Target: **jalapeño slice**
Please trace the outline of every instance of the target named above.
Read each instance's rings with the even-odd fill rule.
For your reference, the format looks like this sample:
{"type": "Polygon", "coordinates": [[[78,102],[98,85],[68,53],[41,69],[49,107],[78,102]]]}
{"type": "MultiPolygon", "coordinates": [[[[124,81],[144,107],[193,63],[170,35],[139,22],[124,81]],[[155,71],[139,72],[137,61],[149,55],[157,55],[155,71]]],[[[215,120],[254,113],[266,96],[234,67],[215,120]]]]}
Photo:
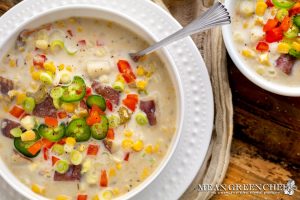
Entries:
{"type": "Polygon", "coordinates": [[[57,142],[58,141],[62,138],[64,137],[65,133],[65,124],[61,123],[58,127],[53,128],[48,126],[44,124],[40,125],[38,129],[38,133],[41,134],[39,135],[53,142],[57,142]]]}
{"type": "Polygon", "coordinates": [[[14,145],[17,150],[22,154],[27,157],[32,158],[36,157],[39,153],[39,152],[34,155],[31,154],[28,150],[28,148],[32,146],[36,142],[40,139],[40,137],[36,130],[34,130],[34,131],[36,135],[36,139],[32,141],[27,142],[23,142],[20,137],[18,138],[14,138],[14,145]]]}
{"type": "Polygon", "coordinates": [[[77,76],[76,75],[73,79],[72,83],[68,86],[63,87],[64,91],[62,96],[61,96],[60,100],[64,102],[74,102],[81,101],[84,97],[86,94],[86,86],[85,82],[81,77],[77,76]]]}
{"type": "Polygon", "coordinates": [[[94,124],[91,128],[91,133],[93,138],[99,140],[105,139],[106,138],[109,126],[109,123],[107,117],[102,115],[101,118],[101,122],[99,123],[94,124]]]}
{"type": "Polygon", "coordinates": [[[77,142],[83,142],[89,140],[89,139],[91,135],[90,128],[87,124],[85,119],[75,119],[71,121],[67,127],[66,132],[66,136],[69,137],[73,137],[75,138],[77,142]]]}
{"type": "Polygon", "coordinates": [[[106,102],[104,98],[100,95],[90,95],[87,99],[87,104],[89,108],[90,106],[90,108],[94,105],[98,106],[102,111],[105,111],[106,109],[106,102]]]}

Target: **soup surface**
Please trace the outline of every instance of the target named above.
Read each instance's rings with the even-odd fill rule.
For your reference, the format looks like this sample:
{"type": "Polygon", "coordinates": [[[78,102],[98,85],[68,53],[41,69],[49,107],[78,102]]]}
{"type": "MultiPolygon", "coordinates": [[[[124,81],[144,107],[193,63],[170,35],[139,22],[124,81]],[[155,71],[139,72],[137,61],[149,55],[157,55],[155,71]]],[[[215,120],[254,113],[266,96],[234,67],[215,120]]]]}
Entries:
{"type": "Polygon", "coordinates": [[[238,0],[232,18],[232,32],[236,47],[248,66],[261,76],[268,80],[279,84],[300,87],[300,64],[299,60],[300,56],[300,41],[299,37],[300,17],[300,3],[292,0],[287,1],[269,0],[238,0]]]}
{"type": "Polygon", "coordinates": [[[127,53],[137,51],[146,47],[146,43],[135,34],[114,23],[85,18],[72,18],[45,25],[33,30],[24,30],[19,36],[16,43],[2,59],[0,80],[1,104],[0,115],[1,119],[0,150],[1,158],[18,178],[35,192],[51,199],[102,199],[112,199],[128,192],[141,183],[157,169],[167,152],[176,130],[177,118],[177,100],[174,86],[166,68],[159,58],[154,54],[141,59],[136,63],[131,60],[127,53]]]}

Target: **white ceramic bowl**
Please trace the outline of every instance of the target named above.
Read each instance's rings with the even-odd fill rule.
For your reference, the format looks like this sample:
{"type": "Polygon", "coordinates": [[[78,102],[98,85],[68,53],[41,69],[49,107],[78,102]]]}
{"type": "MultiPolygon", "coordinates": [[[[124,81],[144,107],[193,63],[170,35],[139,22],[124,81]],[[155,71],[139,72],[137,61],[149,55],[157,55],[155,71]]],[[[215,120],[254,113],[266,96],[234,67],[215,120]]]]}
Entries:
{"type": "MultiPolygon", "coordinates": [[[[119,24],[134,32],[149,43],[153,43],[155,40],[150,30],[146,30],[143,25],[128,17],[109,9],[98,8],[90,6],[81,6],[72,5],[66,6],[57,9],[49,10],[28,20],[17,29],[0,47],[0,57],[2,57],[7,50],[14,44],[19,33],[26,28],[33,28],[54,21],[71,17],[87,17],[108,20],[119,24]]],[[[165,63],[174,84],[178,100],[177,111],[178,109],[177,118],[177,128],[171,145],[164,159],[159,166],[150,177],[148,177],[145,181],[128,193],[118,198],[124,200],[129,199],[137,194],[150,184],[162,171],[172,156],[179,140],[182,127],[184,109],[183,92],[181,81],[175,65],[167,51],[164,48],[157,52],[162,61],[165,63]]],[[[19,181],[10,171],[6,166],[4,162],[0,159],[0,175],[17,191],[29,199],[42,200],[47,200],[47,198],[38,195],[33,192],[26,186],[19,181]]]]}
{"type": "MultiPolygon", "coordinates": [[[[255,72],[243,59],[239,52],[238,52],[233,39],[232,29],[231,25],[227,25],[222,28],[222,29],[224,41],[228,52],[233,61],[240,71],[251,81],[255,84],[264,89],[271,92],[282,95],[287,96],[300,96],[300,87],[293,87],[286,85],[275,83],[267,80],[255,72]]],[[[232,18],[234,18],[234,17],[233,13],[236,6],[236,0],[225,0],[225,5],[228,9],[230,13],[232,18]]]]}

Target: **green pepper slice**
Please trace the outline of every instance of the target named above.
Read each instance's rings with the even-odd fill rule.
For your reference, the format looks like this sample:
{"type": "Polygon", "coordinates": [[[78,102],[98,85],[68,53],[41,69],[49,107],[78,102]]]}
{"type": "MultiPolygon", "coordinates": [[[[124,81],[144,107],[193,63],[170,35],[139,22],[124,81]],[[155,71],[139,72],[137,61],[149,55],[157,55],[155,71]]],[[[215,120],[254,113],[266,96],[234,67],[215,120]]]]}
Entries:
{"type": "Polygon", "coordinates": [[[293,22],[299,29],[300,25],[300,15],[298,15],[293,18],[293,22]]]}
{"type": "Polygon", "coordinates": [[[272,1],[275,6],[275,7],[280,8],[284,8],[288,9],[292,7],[293,7],[296,2],[292,0],[272,0],[272,1]]]}
{"type": "Polygon", "coordinates": [[[106,102],[104,98],[100,95],[91,95],[87,98],[87,102],[86,100],[88,107],[90,107],[90,109],[93,105],[97,105],[102,111],[105,111],[106,109],[106,102]]]}
{"type": "Polygon", "coordinates": [[[91,133],[93,138],[99,140],[105,139],[106,138],[109,126],[109,123],[107,117],[102,115],[101,118],[101,122],[99,123],[94,124],[91,128],[91,133]]]}
{"type": "Polygon", "coordinates": [[[91,135],[90,127],[87,124],[85,119],[75,119],[71,121],[67,127],[66,132],[66,136],[69,137],[74,137],[77,142],[81,142],[86,141],[90,139],[91,135]]]}
{"type": "Polygon", "coordinates": [[[77,76],[75,76],[72,82],[69,86],[63,87],[64,91],[60,99],[61,101],[66,102],[75,102],[80,101],[85,97],[86,93],[86,86],[85,82],[81,77],[77,76]]]}
{"type": "Polygon", "coordinates": [[[22,154],[27,157],[32,158],[36,157],[39,153],[40,151],[34,155],[31,154],[28,150],[28,148],[32,146],[37,141],[41,138],[36,130],[34,130],[34,131],[36,135],[36,139],[32,141],[28,142],[23,142],[20,137],[16,138],[14,138],[14,145],[17,150],[22,154]]]}
{"type": "Polygon", "coordinates": [[[293,38],[297,37],[299,32],[299,30],[297,26],[293,25],[292,27],[288,29],[288,31],[284,33],[284,35],[285,37],[290,39],[293,38]]]}
{"type": "Polygon", "coordinates": [[[53,142],[57,142],[58,141],[62,138],[64,137],[65,133],[65,124],[61,123],[58,127],[53,128],[48,126],[44,124],[40,125],[38,129],[38,133],[41,134],[39,135],[53,142]]]}

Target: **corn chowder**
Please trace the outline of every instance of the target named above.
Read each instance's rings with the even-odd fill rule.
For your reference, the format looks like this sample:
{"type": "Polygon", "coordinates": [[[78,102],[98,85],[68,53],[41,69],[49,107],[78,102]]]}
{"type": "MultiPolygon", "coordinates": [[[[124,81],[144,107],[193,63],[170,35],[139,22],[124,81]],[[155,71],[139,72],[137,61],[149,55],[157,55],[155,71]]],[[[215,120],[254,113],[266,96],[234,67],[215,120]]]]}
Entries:
{"type": "Polygon", "coordinates": [[[233,16],[232,29],[234,41],[239,52],[247,64],[257,73],[269,81],[291,86],[300,86],[300,61],[300,36],[299,32],[300,24],[300,2],[292,0],[238,0],[236,6],[233,16]]]}
{"type": "Polygon", "coordinates": [[[16,176],[36,193],[51,199],[64,200],[70,199],[87,200],[112,199],[128,192],[145,180],[159,165],[165,156],[172,141],[176,129],[177,119],[177,103],[176,93],[170,77],[164,65],[157,56],[153,54],[140,59],[136,64],[127,54],[144,48],[148,45],[136,35],[116,24],[110,22],[81,18],[73,18],[48,24],[32,30],[25,30],[20,33],[14,47],[3,57],[2,62],[0,79],[1,105],[0,115],[1,119],[0,154],[2,159],[16,176]]]}

